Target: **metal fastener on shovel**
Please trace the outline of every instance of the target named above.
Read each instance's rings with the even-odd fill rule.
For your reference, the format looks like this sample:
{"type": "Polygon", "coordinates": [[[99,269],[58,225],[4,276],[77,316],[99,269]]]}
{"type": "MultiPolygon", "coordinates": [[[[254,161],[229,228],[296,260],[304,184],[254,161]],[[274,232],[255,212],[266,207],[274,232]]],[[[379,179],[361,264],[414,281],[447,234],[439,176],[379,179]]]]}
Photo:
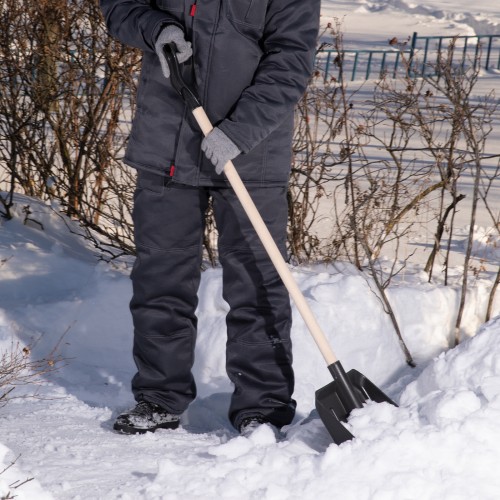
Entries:
{"type": "MultiPolygon", "coordinates": [[[[224,167],[224,172],[250,220],[268,254],[327,363],[334,381],[316,391],[316,408],[322,421],[335,443],[340,444],[354,437],[342,423],[346,421],[352,410],[359,408],[369,399],[378,402],[386,402],[397,406],[393,401],[363,375],[355,370],[345,371],[328,344],[326,338],[291,273],[288,267],[233,164],[230,160],[224,167]]],[[[203,134],[208,135],[213,127],[203,108],[195,90],[187,85],[182,77],[176,55],[176,47],[173,42],[164,46],[164,53],[170,69],[170,80],[174,89],[178,92],[192,112],[203,134]]]]}

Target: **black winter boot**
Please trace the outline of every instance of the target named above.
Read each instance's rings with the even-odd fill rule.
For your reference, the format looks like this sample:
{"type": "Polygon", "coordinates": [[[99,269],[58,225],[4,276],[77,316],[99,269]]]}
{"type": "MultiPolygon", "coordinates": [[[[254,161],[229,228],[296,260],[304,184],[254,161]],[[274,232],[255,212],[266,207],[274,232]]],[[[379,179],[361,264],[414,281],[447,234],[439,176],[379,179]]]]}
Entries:
{"type": "Polygon", "coordinates": [[[276,438],[278,439],[282,437],[280,431],[280,429],[271,423],[266,418],[259,415],[245,418],[241,423],[239,427],[239,431],[241,436],[248,438],[259,428],[263,425],[268,426],[273,432],[276,438]]]}
{"type": "Polygon", "coordinates": [[[179,425],[180,419],[180,415],[171,414],[157,404],[145,401],[141,401],[133,408],[120,414],[117,418],[113,426],[114,430],[118,431],[125,434],[142,434],[148,432],[153,432],[157,429],[176,429],[179,425]]]}

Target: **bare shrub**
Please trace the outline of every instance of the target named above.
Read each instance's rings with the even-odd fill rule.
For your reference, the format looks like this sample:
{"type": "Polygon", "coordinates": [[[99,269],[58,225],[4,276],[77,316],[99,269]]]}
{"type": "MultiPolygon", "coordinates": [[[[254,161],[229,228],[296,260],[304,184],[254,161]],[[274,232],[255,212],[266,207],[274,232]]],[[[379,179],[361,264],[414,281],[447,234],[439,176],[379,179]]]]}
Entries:
{"type": "Polygon", "coordinates": [[[9,401],[17,398],[36,397],[37,393],[37,386],[43,381],[45,377],[59,369],[65,360],[59,355],[55,354],[55,350],[46,358],[35,360],[31,359],[31,350],[30,346],[23,346],[16,342],[12,342],[10,348],[0,352],[0,407],[4,406],[9,401]],[[24,386],[29,386],[34,389],[20,395],[16,394],[16,389],[24,386]]]}
{"type": "Polygon", "coordinates": [[[493,225],[498,227],[498,214],[494,214],[488,196],[491,187],[498,178],[498,171],[485,166],[492,157],[487,144],[497,106],[494,96],[475,97],[474,89],[477,82],[479,65],[456,66],[453,62],[454,39],[442,53],[432,69],[427,64],[425,76],[416,72],[418,53],[409,61],[401,46],[401,59],[406,63],[406,72],[403,77],[391,78],[385,73],[369,84],[347,82],[343,75],[343,51],[341,25],[329,27],[339,78],[325,82],[321,72],[316,75],[297,109],[294,145],[295,159],[290,190],[290,217],[289,242],[292,255],[298,260],[348,260],[372,277],[385,310],[390,316],[408,362],[412,364],[411,356],[405,346],[398,323],[385,291],[391,282],[411,261],[414,252],[408,249],[408,240],[430,225],[435,224],[434,243],[425,268],[432,281],[438,257],[442,264],[439,273],[447,285],[452,242],[456,236],[456,209],[465,197],[469,179],[473,179],[474,187],[470,202],[470,231],[465,257],[460,309],[456,324],[458,332],[471,264],[472,241],[477,205],[480,200],[491,212],[493,225]]]}
{"type": "MultiPolygon", "coordinates": [[[[1,180],[10,184],[9,190],[19,190],[30,196],[46,200],[57,200],[69,216],[101,235],[106,243],[122,252],[132,253],[131,203],[134,184],[134,173],[120,162],[130,125],[130,113],[135,97],[135,78],[139,69],[140,53],[126,48],[109,37],[101,18],[98,1],[60,0],[4,0],[0,18],[3,28],[0,35],[0,53],[3,63],[0,69],[0,162],[7,172],[1,180]]],[[[3,207],[8,212],[9,198],[3,207]]]]}
{"type": "MultiPolygon", "coordinates": [[[[32,476],[23,480],[17,480],[8,485],[9,489],[6,493],[1,494],[0,500],[9,500],[13,499],[18,496],[10,490],[16,490],[34,479],[32,476]]],[[[9,464],[2,470],[0,470],[0,476],[14,466],[21,455],[19,455],[9,464]]]]}

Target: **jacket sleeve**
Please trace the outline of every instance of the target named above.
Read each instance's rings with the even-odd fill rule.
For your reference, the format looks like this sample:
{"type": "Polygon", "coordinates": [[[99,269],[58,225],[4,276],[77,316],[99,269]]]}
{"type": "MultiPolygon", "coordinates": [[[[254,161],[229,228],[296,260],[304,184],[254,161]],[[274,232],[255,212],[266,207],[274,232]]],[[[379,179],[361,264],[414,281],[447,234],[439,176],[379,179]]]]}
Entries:
{"type": "Polygon", "coordinates": [[[150,0],[100,0],[100,5],[106,24],[111,35],[127,45],[138,48],[144,51],[149,50],[154,51],[154,44],[162,27],[167,24],[174,24],[179,25],[179,23],[173,20],[167,13],[152,7],[150,0]]]}
{"type": "Polygon", "coordinates": [[[305,91],[312,72],[319,28],[321,0],[270,0],[262,44],[265,51],[251,85],[245,89],[232,111],[218,126],[245,153],[249,151],[275,130],[296,105],[305,91]]]}

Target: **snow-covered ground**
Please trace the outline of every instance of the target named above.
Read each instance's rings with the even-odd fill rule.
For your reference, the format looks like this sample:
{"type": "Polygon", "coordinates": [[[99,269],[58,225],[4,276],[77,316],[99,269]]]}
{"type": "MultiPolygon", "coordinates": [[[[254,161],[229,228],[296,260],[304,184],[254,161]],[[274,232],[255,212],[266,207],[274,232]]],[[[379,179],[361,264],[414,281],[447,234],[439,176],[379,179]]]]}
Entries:
{"type": "Polygon", "coordinates": [[[489,0],[478,0],[472,3],[465,0],[421,0],[417,3],[409,0],[322,0],[322,11],[324,23],[338,19],[342,21],[346,43],[353,48],[386,48],[386,42],[394,36],[401,40],[405,40],[415,32],[422,36],[452,36],[499,34],[500,18],[500,9],[496,3],[489,0]]]}
{"type": "MultiPolygon", "coordinates": [[[[0,472],[17,458],[15,464],[0,475],[0,498],[9,491],[19,499],[260,499],[325,499],[340,497],[348,499],[499,499],[500,492],[500,296],[495,299],[493,320],[483,325],[491,278],[487,274],[471,283],[463,324],[464,343],[450,350],[459,297],[458,289],[429,283],[418,267],[409,268],[389,290],[404,337],[418,365],[413,369],[407,366],[391,324],[369,282],[349,265],[299,267],[292,271],[337,354],[347,369],[358,368],[400,405],[372,404],[353,412],[348,425],[356,438],[337,447],[314,412],[314,391],[331,381],[320,354],[295,309],[293,331],[298,417],[287,430],[287,439],[279,441],[264,427],[248,439],[240,436],[232,429],[226,415],[231,389],[224,367],[226,305],[221,296],[221,270],[212,268],[203,273],[198,314],[200,327],[194,368],[200,395],[183,418],[181,430],[129,437],[115,434],[111,429],[116,414],[133,403],[129,387],[134,368],[131,356],[132,327],[128,309],[130,258],[109,264],[99,260],[86,241],[68,231],[70,224],[45,205],[18,195],[15,219],[0,222],[0,351],[10,350],[11,344],[30,345],[33,360],[48,356],[54,349],[65,358],[65,365],[34,387],[19,387],[10,396],[36,393],[36,398],[14,399],[0,410],[0,472]],[[30,204],[33,222],[23,225],[23,207],[30,204]],[[16,489],[26,478],[35,478],[16,489]]],[[[397,0],[375,2],[324,1],[324,20],[345,16],[346,38],[359,44],[385,43],[388,38],[409,36],[414,30],[422,34],[471,34],[476,30],[500,33],[500,10],[485,0],[474,3],[424,0],[417,5],[397,0]]],[[[499,76],[483,77],[480,89],[500,88],[499,76]]],[[[499,246],[489,245],[490,259],[500,261],[499,246]]],[[[481,247],[483,232],[479,227],[476,242],[481,247]]]]}

